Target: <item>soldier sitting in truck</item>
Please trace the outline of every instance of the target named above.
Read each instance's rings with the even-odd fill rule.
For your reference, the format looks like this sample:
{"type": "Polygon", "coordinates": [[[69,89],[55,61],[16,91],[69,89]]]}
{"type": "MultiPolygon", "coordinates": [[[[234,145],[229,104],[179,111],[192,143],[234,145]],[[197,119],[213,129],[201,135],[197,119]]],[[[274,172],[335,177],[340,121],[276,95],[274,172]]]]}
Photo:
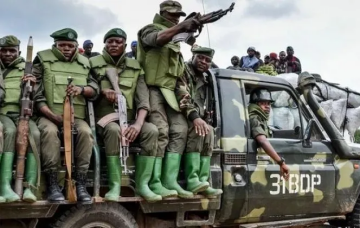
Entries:
{"type": "Polygon", "coordinates": [[[195,195],[198,192],[208,197],[214,197],[222,194],[222,189],[215,189],[209,186],[210,164],[214,141],[214,132],[212,126],[207,123],[211,122],[211,114],[207,112],[212,110],[207,110],[206,105],[210,100],[206,95],[210,86],[209,79],[203,75],[210,67],[215,50],[208,48],[199,46],[192,49],[193,56],[191,61],[186,63],[185,74],[177,81],[177,85],[175,90],[176,96],[178,100],[182,111],[187,118],[189,128],[186,148],[185,153],[185,177],[187,181],[187,190],[193,192],[195,195]]]}
{"type": "Polygon", "coordinates": [[[281,176],[283,176],[286,181],[289,177],[289,169],[285,162],[284,158],[280,157],[267,139],[272,136],[272,132],[267,123],[269,118],[271,103],[274,101],[269,90],[265,88],[256,88],[251,92],[250,97],[250,103],[248,107],[249,116],[250,120],[251,131],[251,135],[256,141],[259,145],[280,167],[281,176]]]}

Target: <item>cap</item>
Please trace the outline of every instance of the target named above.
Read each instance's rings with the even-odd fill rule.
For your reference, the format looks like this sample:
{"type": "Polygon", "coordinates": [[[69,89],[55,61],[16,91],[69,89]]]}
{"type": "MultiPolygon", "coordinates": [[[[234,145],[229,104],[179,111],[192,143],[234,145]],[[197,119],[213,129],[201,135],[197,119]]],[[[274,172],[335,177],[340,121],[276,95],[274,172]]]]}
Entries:
{"type": "Polygon", "coordinates": [[[264,58],[265,59],[270,58],[270,56],[269,55],[265,55],[264,58]]]}
{"type": "Polygon", "coordinates": [[[160,4],[160,11],[166,11],[170,13],[177,13],[181,15],[182,16],[186,16],[186,13],[182,11],[182,6],[179,2],[170,0],[166,0],[160,4]]]}
{"type": "Polygon", "coordinates": [[[87,48],[86,47],[91,44],[92,46],[93,44],[91,40],[85,40],[83,44],[83,48],[87,48]]]}
{"type": "Polygon", "coordinates": [[[20,45],[20,40],[18,40],[18,38],[12,35],[7,35],[9,36],[5,36],[0,39],[0,47],[15,47],[20,45]]]}
{"type": "Polygon", "coordinates": [[[58,40],[69,41],[73,41],[77,42],[77,39],[78,35],[76,31],[70,28],[66,28],[56,31],[49,36],[55,39],[53,40],[56,41],[60,41],[58,40]]]}
{"type": "Polygon", "coordinates": [[[248,51],[252,50],[256,52],[256,51],[255,47],[252,46],[248,48],[247,51],[248,51]]]}
{"type": "Polygon", "coordinates": [[[137,41],[135,40],[136,41],[132,41],[131,46],[136,46],[137,45],[137,41]]]}
{"type": "Polygon", "coordinates": [[[272,98],[270,91],[266,88],[257,88],[253,90],[250,95],[250,103],[256,103],[262,101],[267,101],[274,102],[274,100],[272,98]]]}
{"type": "Polygon", "coordinates": [[[214,56],[215,52],[215,50],[210,48],[197,46],[198,47],[193,48],[192,51],[193,54],[201,54],[212,58],[214,56]]]}
{"type": "Polygon", "coordinates": [[[110,30],[105,34],[104,39],[104,44],[106,40],[111,37],[115,37],[124,38],[125,40],[127,39],[127,35],[122,29],[118,28],[114,28],[110,30]]]}
{"type": "Polygon", "coordinates": [[[288,46],[287,49],[288,50],[294,50],[292,46],[288,46]]]}

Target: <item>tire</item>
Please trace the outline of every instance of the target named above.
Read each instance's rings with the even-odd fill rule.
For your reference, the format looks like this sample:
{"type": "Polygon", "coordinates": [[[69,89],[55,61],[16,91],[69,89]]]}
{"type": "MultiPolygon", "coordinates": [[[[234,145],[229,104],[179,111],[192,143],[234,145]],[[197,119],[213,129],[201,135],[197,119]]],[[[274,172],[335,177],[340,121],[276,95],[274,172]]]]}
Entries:
{"type": "Polygon", "coordinates": [[[69,210],[64,213],[53,226],[55,228],[119,228],[117,227],[125,228],[139,228],[135,220],[131,214],[124,207],[117,203],[100,203],[102,204],[84,205],[78,205],[73,207],[69,210]]]}
{"type": "Polygon", "coordinates": [[[354,207],[352,212],[347,216],[347,220],[348,224],[351,228],[360,228],[360,198],[359,198],[356,203],[354,207]]]}

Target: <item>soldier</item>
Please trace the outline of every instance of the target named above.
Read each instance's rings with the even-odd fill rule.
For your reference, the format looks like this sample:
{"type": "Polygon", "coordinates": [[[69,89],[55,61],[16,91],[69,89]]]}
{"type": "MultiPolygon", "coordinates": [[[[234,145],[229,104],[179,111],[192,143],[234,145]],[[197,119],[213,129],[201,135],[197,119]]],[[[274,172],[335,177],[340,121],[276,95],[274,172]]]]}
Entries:
{"type": "Polygon", "coordinates": [[[285,164],[285,160],[279,156],[270,143],[267,138],[272,136],[272,133],[267,124],[270,112],[270,107],[273,100],[271,94],[269,90],[265,88],[255,88],[250,94],[250,103],[248,107],[250,125],[251,129],[251,135],[256,141],[273,160],[276,161],[280,168],[281,175],[287,180],[289,177],[289,167],[285,164]]]}
{"type": "MultiPolygon", "coordinates": [[[[4,73],[3,74],[6,96],[0,109],[0,120],[3,124],[4,134],[5,139],[4,144],[0,175],[0,195],[6,199],[6,202],[11,202],[20,200],[19,196],[12,190],[10,185],[12,174],[14,155],[16,151],[15,149],[17,128],[16,126],[18,122],[20,113],[20,103],[22,83],[30,80],[34,82],[37,80],[31,76],[24,77],[25,61],[20,55],[20,42],[15,36],[9,35],[0,39],[0,51],[1,69],[4,73]]],[[[34,202],[37,200],[31,189],[36,186],[37,180],[37,160],[35,156],[39,157],[38,153],[33,154],[33,151],[39,152],[40,148],[40,133],[35,122],[30,119],[29,122],[30,133],[33,138],[36,145],[29,145],[26,162],[26,178],[28,185],[24,192],[23,197],[23,201],[34,202]]]]}
{"type": "Polygon", "coordinates": [[[185,148],[187,133],[187,123],[185,118],[180,112],[174,92],[177,78],[183,75],[184,71],[184,61],[180,51],[180,44],[172,41],[173,37],[178,34],[184,32],[195,32],[200,24],[196,19],[189,19],[179,23],[180,16],[186,16],[180,3],[176,1],[165,1],[160,4],[160,13],[154,16],[153,23],[146,26],[138,32],[138,37],[137,58],[146,73],[145,80],[149,87],[151,112],[149,117],[149,121],[157,126],[159,133],[158,147],[153,174],[152,178],[149,185],[152,191],[164,198],[178,195],[183,198],[191,198],[194,196],[192,192],[186,191],[179,185],[177,181],[180,163],[182,154],[185,148]],[[164,167],[162,164],[165,151],[167,152],[165,156],[164,167]]]}
{"type": "Polygon", "coordinates": [[[89,76],[90,66],[88,59],[78,53],[77,32],[70,28],[65,28],[50,35],[54,40],[54,44],[51,49],[38,52],[33,63],[33,74],[37,79],[37,83],[35,89],[34,101],[39,114],[37,122],[41,135],[41,154],[44,172],[46,172],[48,196],[48,200],[53,201],[60,201],[65,199],[57,184],[58,166],[60,162],[60,149],[59,127],[62,126],[63,102],[65,95],[69,94],[74,96],[75,126],[78,132],[76,137],[74,154],[75,160],[75,174],[77,198],[80,201],[90,201],[91,197],[86,190],[85,183],[93,146],[93,136],[90,128],[85,121],[86,107],[86,99],[96,99],[99,88],[95,80],[89,76]],[[67,86],[67,78],[69,75],[73,77],[75,85],[67,86]]]}
{"type": "Polygon", "coordinates": [[[192,61],[186,64],[186,72],[184,76],[177,81],[176,92],[176,96],[180,104],[180,108],[188,119],[189,130],[185,153],[185,175],[187,182],[187,190],[192,192],[195,194],[199,192],[208,197],[214,197],[222,194],[222,190],[209,187],[210,168],[210,164],[214,140],[214,134],[212,126],[206,123],[205,119],[209,113],[205,113],[204,107],[207,98],[206,93],[207,87],[210,86],[207,79],[203,75],[210,67],[215,50],[204,47],[197,47],[192,50],[193,56],[192,61]]]}
{"type": "MultiPolygon", "coordinates": [[[[155,125],[144,121],[150,111],[149,92],[144,79],[144,72],[137,60],[127,57],[125,52],[127,35],[121,28],[114,28],[107,32],[104,37],[105,46],[102,55],[91,58],[90,62],[94,76],[98,81],[101,86],[101,95],[95,109],[95,117],[98,120],[107,115],[114,112],[114,104],[117,100],[115,91],[105,74],[108,67],[117,68],[119,73],[119,87],[127,102],[128,120],[133,123],[126,129],[124,134],[131,143],[139,136],[141,146],[142,150],[136,160],[136,177],[135,177],[137,193],[149,201],[157,201],[163,198],[150,190],[148,184],[151,178],[154,165],[157,146],[158,131],[155,125]]],[[[120,194],[121,178],[121,167],[119,163],[120,144],[119,140],[121,131],[118,121],[109,123],[103,128],[99,128],[98,131],[104,140],[107,163],[109,183],[110,190],[105,196],[105,200],[110,201],[117,201],[120,194]]]]}

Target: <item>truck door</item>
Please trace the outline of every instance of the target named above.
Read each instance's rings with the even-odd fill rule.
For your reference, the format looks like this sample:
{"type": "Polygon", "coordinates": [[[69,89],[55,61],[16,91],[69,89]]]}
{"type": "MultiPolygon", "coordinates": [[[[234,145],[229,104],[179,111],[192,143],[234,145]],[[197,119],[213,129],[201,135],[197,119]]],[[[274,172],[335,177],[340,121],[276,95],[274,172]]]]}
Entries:
{"type": "Polygon", "coordinates": [[[259,148],[255,140],[251,138],[249,121],[247,108],[245,110],[247,118],[246,126],[248,139],[247,144],[248,181],[248,192],[249,196],[248,211],[248,221],[267,221],[277,219],[296,217],[310,217],[326,213],[336,212],[335,193],[335,170],[333,163],[335,155],[329,142],[324,139],[318,127],[315,127],[313,132],[312,145],[304,145],[303,136],[309,119],[309,114],[298,98],[295,94],[293,89],[284,85],[279,85],[247,81],[243,81],[244,92],[243,96],[248,96],[251,90],[259,86],[263,86],[269,88],[272,92],[274,102],[272,106],[269,122],[273,129],[273,137],[268,139],[279,155],[284,158],[286,163],[290,169],[290,177],[288,181],[283,180],[280,174],[278,164],[269,157],[262,148],[259,148]]]}

